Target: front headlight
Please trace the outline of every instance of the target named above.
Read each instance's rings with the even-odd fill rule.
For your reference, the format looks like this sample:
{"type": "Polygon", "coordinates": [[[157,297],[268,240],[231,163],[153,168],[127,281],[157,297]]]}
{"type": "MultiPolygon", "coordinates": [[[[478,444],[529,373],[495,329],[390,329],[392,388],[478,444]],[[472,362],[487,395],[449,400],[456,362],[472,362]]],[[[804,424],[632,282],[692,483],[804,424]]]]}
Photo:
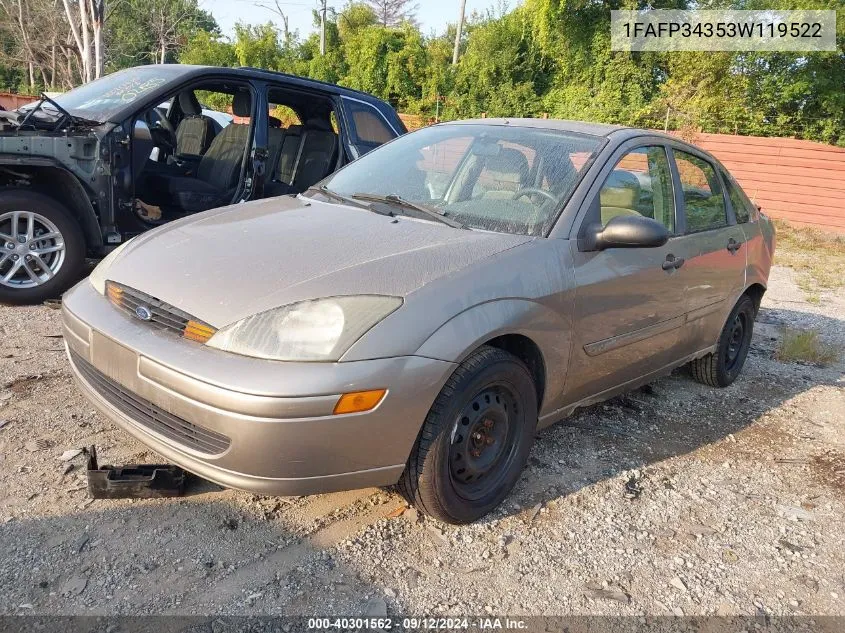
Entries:
{"type": "Polygon", "coordinates": [[[104,257],[91,273],[89,277],[90,283],[99,294],[104,295],[105,291],[106,275],[111,265],[121,252],[132,240],[130,240],[113,249],[105,258],[104,257]]]}
{"type": "Polygon", "coordinates": [[[206,344],[218,349],[242,355],[281,361],[336,361],[367,331],[402,305],[402,299],[397,297],[374,295],[336,297],[299,302],[254,315],[219,330],[206,344]]]}

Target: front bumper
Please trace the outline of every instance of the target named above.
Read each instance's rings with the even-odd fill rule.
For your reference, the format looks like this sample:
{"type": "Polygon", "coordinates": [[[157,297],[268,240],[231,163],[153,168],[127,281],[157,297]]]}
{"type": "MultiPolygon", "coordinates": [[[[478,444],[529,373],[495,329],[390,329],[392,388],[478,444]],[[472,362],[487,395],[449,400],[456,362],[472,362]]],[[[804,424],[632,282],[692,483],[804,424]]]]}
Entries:
{"type": "Polygon", "coordinates": [[[207,347],[133,319],[110,304],[84,280],[64,296],[62,312],[65,339],[74,376],[85,395],[109,418],[152,449],[187,470],[222,485],[263,494],[298,495],[391,484],[397,482],[427,412],[454,367],[453,363],[413,356],[340,363],[299,363],[270,361],[234,355],[207,347]],[[341,393],[386,388],[387,395],[375,409],[361,414],[331,415],[341,393]]]}

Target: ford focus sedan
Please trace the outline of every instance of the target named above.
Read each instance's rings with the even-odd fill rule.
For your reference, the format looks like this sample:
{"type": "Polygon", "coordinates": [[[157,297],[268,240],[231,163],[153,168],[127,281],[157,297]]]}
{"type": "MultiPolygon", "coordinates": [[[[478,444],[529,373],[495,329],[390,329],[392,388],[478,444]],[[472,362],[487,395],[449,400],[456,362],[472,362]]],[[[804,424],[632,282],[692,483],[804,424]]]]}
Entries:
{"type": "Polygon", "coordinates": [[[90,276],[63,297],[64,334],[73,371],[83,392],[107,417],[166,458],[211,481],[261,494],[295,495],[395,484],[416,507],[443,521],[465,524],[487,514],[507,496],[523,470],[536,430],[563,418],[575,409],[617,395],[688,363],[694,378],[714,387],[729,386],[739,375],[749,350],[754,320],[766,285],[774,248],[773,226],[714,157],[676,138],[644,130],[560,121],[486,120],[436,125],[396,139],[342,169],[305,193],[209,211],[153,230],[112,251],[90,276]]]}

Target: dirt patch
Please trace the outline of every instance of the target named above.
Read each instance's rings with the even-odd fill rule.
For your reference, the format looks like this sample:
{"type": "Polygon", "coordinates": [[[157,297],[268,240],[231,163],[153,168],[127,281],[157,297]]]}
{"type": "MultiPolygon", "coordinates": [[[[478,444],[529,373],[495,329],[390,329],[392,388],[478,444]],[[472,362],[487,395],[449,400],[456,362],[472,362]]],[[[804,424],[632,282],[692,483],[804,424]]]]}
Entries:
{"type": "Polygon", "coordinates": [[[840,496],[845,497],[845,454],[832,450],[827,450],[823,454],[814,456],[810,462],[811,470],[812,474],[819,482],[832,488],[838,492],[840,496]]]}

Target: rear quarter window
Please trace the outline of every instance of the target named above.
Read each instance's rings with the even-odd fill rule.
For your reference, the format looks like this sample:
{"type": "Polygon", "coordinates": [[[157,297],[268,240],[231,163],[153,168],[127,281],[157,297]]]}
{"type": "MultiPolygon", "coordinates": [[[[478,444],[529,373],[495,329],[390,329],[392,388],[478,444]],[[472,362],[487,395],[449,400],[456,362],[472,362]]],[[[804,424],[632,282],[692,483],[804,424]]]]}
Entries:
{"type": "Polygon", "coordinates": [[[723,179],[734,211],[737,223],[742,224],[756,219],[756,208],[736,183],[731,178],[726,172],[722,172],[723,179]]]}
{"type": "Polygon", "coordinates": [[[393,139],[397,135],[389,126],[382,115],[373,107],[367,104],[354,101],[344,98],[344,104],[352,123],[352,135],[356,145],[365,145],[369,150],[393,139]]]}

